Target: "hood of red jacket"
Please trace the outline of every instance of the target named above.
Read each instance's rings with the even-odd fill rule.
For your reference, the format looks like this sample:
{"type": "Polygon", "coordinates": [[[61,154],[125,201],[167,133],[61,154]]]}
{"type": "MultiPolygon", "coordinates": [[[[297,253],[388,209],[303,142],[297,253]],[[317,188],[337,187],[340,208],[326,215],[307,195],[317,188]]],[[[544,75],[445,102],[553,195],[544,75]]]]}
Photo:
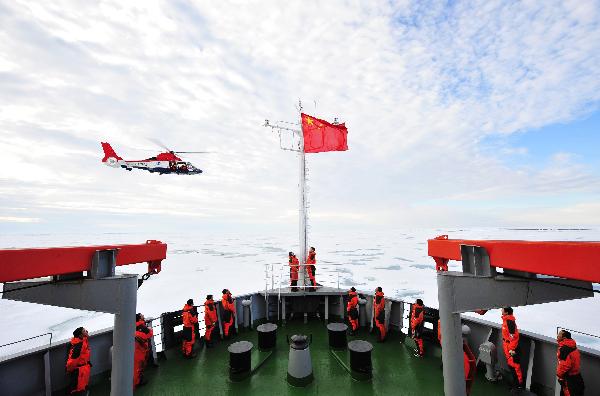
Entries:
{"type": "Polygon", "coordinates": [[[576,344],[575,340],[571,339],[564,339],[558,343],[559,347],[566,346],[574,349],[577,347],[576,344]]]}

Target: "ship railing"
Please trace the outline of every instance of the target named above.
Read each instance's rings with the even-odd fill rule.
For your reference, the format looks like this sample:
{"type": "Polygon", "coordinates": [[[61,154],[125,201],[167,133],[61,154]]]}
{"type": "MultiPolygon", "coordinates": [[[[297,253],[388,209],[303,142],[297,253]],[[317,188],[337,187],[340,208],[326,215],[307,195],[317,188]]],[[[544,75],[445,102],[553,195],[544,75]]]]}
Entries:
{"type": "Polygon", "coordinates": [[[34,336],[17,340],[6,344],[0,345],[0,360],[4,357],[10,356],[12,354],[21,352],[25,349],[30,349],[44,347],[45,345],[45,349],[50,349],[52,345],[52,339],[53,335],[51,332],[47,332],[34,336]],[[33,340],[42,339],[40,338],[49,336],[48,343],[43,342],[42,344],[35,343],[29,348],[23,348],[22,343],[33,340]]]}
{"type": "Polygon", "coordinates": [[[580,343],[585,345],[592,346],[595,348],[600,349],[600,336],[592,334],[577,330],[572,329],[565,327],[557,326],[556,334],[558,334],[561,330],[565,330],[570,332],[572,336],[578,334],[582,337],[578,337],[580,343]]]}
{"type": "MultiPolygon", "coordinates": [[[[291,287],[290,276],[290,264],[278,263],[265,264],[265,289],[264,296],[268,306],[269,294],[274,293],[277,297],[278,303],[281,299],[281,293],[284,288],[291,287]]],[[[312,286],[308,284],[294,286],[302,290],[306,290],[317,289],[327,287],[336,288],[339,292],[341,276],[344,272],[342,266],[345,264],[337,263],[328,263],[324,264],[317,264],[315,277],[317,281],[317,286],[312,286]]],[[[298,264],[299,271],[306,271],[307,264],[298,264]]],[[[280,312],[277,308],[277,317],[279,321],[280,312]]]]}
{"type": "MultiPolygon", "coordinates": [[[[277,290],[277,294],[281,294],[281,288],[290,287],[289,264],[273,263],[269,264],[265,264],[265,296],[271,291],[277,290]]],[[[317,284],[316,288],[329,287],[340,289],[340,285],[341,275],[345,272],[341,269],[344,264],[338,263],[329,263],[325,264],[316,264],[316,276],[317,284]]],[[[296,287],[300,289],[308,289],[314,287],[308,284],[304,285],[298,284],[296,287]]],[[[307,265],[298,264],[299,272],[305,270],[307,265]]]]}
{"type": "MultiPolygon", "coordinates": [[[[164,346],[164,334],[163,327],[164,319],[166,315],[171,315],[174,313],[170,312],[168,313],[164,313],[157,317],[153,318],[149,318],[145,320],[146,324],[153,329],[153,341],[155,352],[161,352],[165,349],[164,346]]],[[[204,317],[204,305],[196,306],[195,307],[198,313],[198,331],[205,330],[204,317]]],[[[172,327],[174,331],[179,331],[183,324],[172,327]]]]}

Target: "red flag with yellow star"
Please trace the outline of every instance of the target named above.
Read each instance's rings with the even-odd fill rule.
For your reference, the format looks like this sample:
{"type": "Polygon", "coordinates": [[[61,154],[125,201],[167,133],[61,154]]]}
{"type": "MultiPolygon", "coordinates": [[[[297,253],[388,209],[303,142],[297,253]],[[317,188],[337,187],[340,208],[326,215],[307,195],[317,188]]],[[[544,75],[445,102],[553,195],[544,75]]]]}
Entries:
{"type": "Polygon", "coordinates": [[[303,113],[301,114],[303,137],[304,135],[304,153],[314,153],[332,151],[344,151],[348,150],[347,141],[347,129],[344,123],[340,124],[334,124],[303,113]]]}

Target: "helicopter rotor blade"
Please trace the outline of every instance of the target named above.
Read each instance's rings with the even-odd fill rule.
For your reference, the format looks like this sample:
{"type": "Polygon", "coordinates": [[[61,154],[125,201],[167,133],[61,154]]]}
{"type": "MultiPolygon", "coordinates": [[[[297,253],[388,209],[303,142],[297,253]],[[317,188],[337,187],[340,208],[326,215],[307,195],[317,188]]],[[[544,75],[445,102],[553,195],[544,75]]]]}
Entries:
{"type": "Polygon", "coordinates": [[[173,151],[173,153],[180,154],[205,154],[212,153],[214,152],[208,151],[173,151]]]}
{"type": "Polygon", "coordinates": [[[156,144],[162,148],[170,152],[172,152],[173,151],[162,142],[159,140],[155,138],[146,138],[150,141],[156,144]]]}

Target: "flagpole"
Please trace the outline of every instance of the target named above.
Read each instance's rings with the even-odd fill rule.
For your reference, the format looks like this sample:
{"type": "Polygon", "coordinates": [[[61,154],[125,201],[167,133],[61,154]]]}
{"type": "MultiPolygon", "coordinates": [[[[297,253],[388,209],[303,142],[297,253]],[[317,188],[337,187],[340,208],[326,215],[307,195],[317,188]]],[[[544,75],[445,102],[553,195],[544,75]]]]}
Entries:
{"type": "MultiPolygon", "coordinates": [[[[306,280],[306,276],[307,242],[307,219],[306,196],[306,166],[305,161],[304,138],[301,127],[299,135],[299,185],[299,254],[298,258],[301,265],[301,271],[299,271],[299,284],[303,286],[307,285],[306,280]]],[[[299,106],[300,118],[301,118],[302,106],[300,101],[299,106]]],[[[300,120],[300,125],[302,125],[302,118],[300,120]]]]}

